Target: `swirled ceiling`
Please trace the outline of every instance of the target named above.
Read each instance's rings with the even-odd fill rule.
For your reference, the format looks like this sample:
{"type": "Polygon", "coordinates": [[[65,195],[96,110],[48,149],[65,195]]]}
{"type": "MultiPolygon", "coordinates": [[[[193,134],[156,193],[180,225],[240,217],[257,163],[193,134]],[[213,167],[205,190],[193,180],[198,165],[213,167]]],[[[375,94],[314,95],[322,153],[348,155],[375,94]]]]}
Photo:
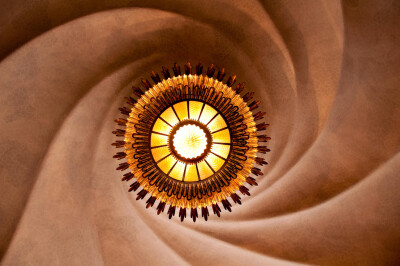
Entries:
{"type": "Polygon", "coordinates": [[[400,37],[400,7],[398,1],[230,1],[226,0],[210,1],[106,1],[17,1],[3,1],[0,10],[0,178],[0,253],[3,265],[168,265],[176,264],[219,265],[287,265],[299,263],[329,265],[397,265],[400,260],[400,175],[400,106],[400,37]],[[234,211],[205,221],[181,223],[177,217],[171,220],[144,208],[127,189],[115,169],[118,164],[112,157],[116,150],[110,146],[118,108],[135,85],[152,70],[177,62],[182,65],[188,60],[227,69],[256,93],[271,125],[269,132],[274,137],[269,144],[268,165],[262,168],[264,175],[257,178],[259,186],[252,189],[252,197],[243,198],[243,207],[233,206],[234,211]]]}

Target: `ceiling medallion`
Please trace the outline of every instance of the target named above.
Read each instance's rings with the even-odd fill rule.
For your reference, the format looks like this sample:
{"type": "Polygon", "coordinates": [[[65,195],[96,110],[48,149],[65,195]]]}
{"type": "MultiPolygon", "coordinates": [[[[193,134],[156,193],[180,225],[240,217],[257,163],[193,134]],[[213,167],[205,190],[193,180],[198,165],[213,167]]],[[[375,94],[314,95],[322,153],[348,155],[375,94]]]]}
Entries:
{"type": "Polygon", "coordinates": [[[266,142],[271,138],[266,135],[258,135],[258,131],[264,131],[268,125],[264,122],[256,124],[257,120],[263,119],[265,112],[254,112],[261,101],[248,102],[253,98],[254,92],[247,92],[241,98],[240,94],[244,89],[244,83],[240,83],[233,87],[237,76],[229,77],[225,85],[222,81],[225,75],[224,69],[220,70],[214,80],[215,67],[211,65],[203,76],[203,65],[197,64],[194,75],[189,61],[185,66],[183,76],[178,65],[174,64],[172,78],[168,69],[162,67],[163,80],[153,71],[151,77],[156,85],[152,86],[148,80],[142,79],[144,90],[133,86],[133,95],[125,98],[131,107],[123,107],[118,110],[128,117],[115,120],[118,125],[126,128],[113,131],[117,136],[125,138],[112,144],[118,148],[124,148],[124,152],[118,152],[113,158],[128,160],[119,165],[117,169],[123,171],[129,168],[130,172],[124,174],[122,181],[137,180],[130,185],[129,191],[135,191],[140,187],[136,200],[143,199],[149,193],[146,208],[152,207],[158,199],[157,214],[161,214],[169,204],[168,213],[170,220],[177,208],[182,222],[186,216],[186,209],[189,209],[191,218],[196,221],[199,209],[203,218],[208,220],[209,206],[219,218],[221,210],[218,203],[222,203],[225,210],[231,211],[232,205],[227,198],[231,198],[234,203],[241,204],[241,199],[237,192],[250,196],[249,189],[243,184],[257,185],[256,181],[250,174],[257,176],[262,175],[261,170],[253,165],[268,164],[263,158],[257,157],[257,153],[265,153],[271,151],[265,146],[260,146],[260,142],[266,142]]]}

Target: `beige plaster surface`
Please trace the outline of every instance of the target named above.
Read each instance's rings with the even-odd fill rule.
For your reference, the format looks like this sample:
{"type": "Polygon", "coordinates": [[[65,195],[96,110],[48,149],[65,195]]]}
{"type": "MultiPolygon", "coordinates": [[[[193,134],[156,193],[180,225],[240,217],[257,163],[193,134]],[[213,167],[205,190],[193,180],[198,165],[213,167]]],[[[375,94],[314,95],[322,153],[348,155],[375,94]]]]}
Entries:
{"type": "Polygon", "coordinates": [[[327,0],[239,1],[220,0],[184,1],[62,0],[12,1],[1,0],[0,8],[0,265],[290,265],[295,264],[340,265],[400,265],[400,1],[327,0]],[[267,132],[272,138],[266,158],[269,164],[263,167],[264,176],[257,178],[259,186],[250,188],[251,197],[243,198],[242,206],[234,206],[232,213],[222,212],[221,218],[211,216],[208,222],[186,220],[182,224],[176,216],[171,220],[164,214],[157,217],[155,209],[145,209],[144,202],[135,200],[135,195],[127,192],[128,184],[120,182],[121,173],[115,170],[119,163],[111,157],[117,150],[110,145],[116,138],[111,132],[115,127],[113,120],[119,117],[118,108],[130,92],[130,88],[153,70],[159,72],[162,65],[171,68],[175,61],[182,66],[189,60],[194,65],[200,62],[226,68],[227,76],[235,74],[262,100],[261,108],[267,112],[266,120],[271,124],[267,132]]]}

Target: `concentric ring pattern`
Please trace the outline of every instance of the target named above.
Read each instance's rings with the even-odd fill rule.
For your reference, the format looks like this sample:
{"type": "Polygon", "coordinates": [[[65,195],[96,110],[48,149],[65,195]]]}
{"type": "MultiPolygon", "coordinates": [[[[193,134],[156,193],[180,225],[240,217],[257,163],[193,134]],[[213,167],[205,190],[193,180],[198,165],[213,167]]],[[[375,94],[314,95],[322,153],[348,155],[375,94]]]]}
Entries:
{"type": "Polygon", "coordinates": [[[0,252],[3,265],[287,265],[299,263],[318,265],[398,265],[400,250],[400,195],[398,191],[400,184],[400,107],[399,77],[400,69],[400,9],[398,1],[226,1],[158,1],[55,1],[4,1],[1,8],[0,47],[0,196],[0,252]],[[122,106],[131,92],[131,87],[147,77],[149,70],[160,71],[160,66],[183,65],[188,61],[201,62],[205,67],[214,62],[217,69],[227,68],[227,76],[235,74],[260,100],[260,110],[267,110],[266,121],[270,122],[267,159],[270,164],[259,168],[265,174],[257,177],[258,186],[251,189],[252,196],[243,198],[243,205],[207,221],[180,223],[178,216],[170,219],[144,207],[120,180],[120,173],[114,170],[120,164],[112,159],[116,149],[109,145],[116,139],[110,132],[114,130],[118,107],[122,106]]]}
{"type": "Polygon", "coordinates": [[[124,137],[111,145],[124,149],[112,157],[125,160],[115,169],[124,171],[129,168],[129,172],[125,173],[121,181],[129,181],[134,178],[135,182],[131,183],[129,191],[135,191],[142,186],[136,199],[143,199],[149,193],[146,208],[152,207],[158,200],[157,214],[162,213],[168,204],[168,215],[171,220],[176,208],[180,208],[179,215],[182,222],[186,216],[186,210],[190,209],[190,217],[195,222],[201,209],[201,215],[207,222],[209,213],[208,206],[219,218],[221,209],[217,203],[222,203],[224,209],[230,212],[232,205],[228,198],[241,206],[241,198],[235,191],[250,196],[249,189],[243,184],[257,185],[255,179],[249,174],[262,175],[260,168],[255,167],[255,162],[261,166],[268,164],[263,157],[257,157],[257,154],[265,154],[270,151],[264,144],[271,138],[264,134],[257,134],[270,126],[264,122],[255,123],[264,118],[265,112],[255,111],[261,102],[256,100],[250,102],[255,92],[244,92],[244,82],[233,86],[236,81],[236,76],[230,76],[225,85],[223,81],[225,74],[225,68],[219,69],[216,80],[214,77],[215,69],[213,64],[208,68],[206,76],[202,74],[203,65],[196,65],[196,74],[192,74],[192,66],[189,61],[185,65],[185,74],[181,73],[180,66],[175,63],[173,68],[174,74],[172,78],[167,68],[161,67],[165,79],[161,80],[158,74],[153,71],[152,76],[154,86],[146,79],[141,79],[145,92],[139,87],[133,86],[133,95],[125,98],[132,109],[125,106],[120,108],[121,115],[129,117],[115,119],[118,128],[112,132],[119,138],[124,137]]]}

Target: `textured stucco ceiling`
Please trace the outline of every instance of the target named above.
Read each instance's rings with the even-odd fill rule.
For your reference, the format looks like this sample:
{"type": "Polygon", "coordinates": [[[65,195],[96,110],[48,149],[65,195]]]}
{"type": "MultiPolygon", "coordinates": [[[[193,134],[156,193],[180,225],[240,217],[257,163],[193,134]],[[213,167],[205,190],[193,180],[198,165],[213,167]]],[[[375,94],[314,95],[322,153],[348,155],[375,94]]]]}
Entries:
{"type": "Polygon", "coordinates": [[[327,265],[398,265],[400,261],[400,21],[400,1],[325,1],[311,0],[257,1],[223,0],[213,1],[157,0],[149,1],[73,0],[3,1],[0,6],[0,254],[3,265],[282,265],[299,263],[327,265]],[[257,178],[259,186],[251,189],[252,197],[244,198],[242,206],[233,206],[233,213],[223,212],[221,218],[213,217],[207,222],[173,219],[144,208],[144,201],[137,202],[134,195],[127,192],[128,185],[120,181],[121,173],[114,170],[119,164],[111,158],[117,150],[110,145],[116,138],[110,133],[115,127],[113,120],[119,117],[118,109],[134,85],[153,70],[159,71],[162,65],[169,67],[175,62],[182,65],[188,61],[227,68],[227,76],[234,74],[260,97],[270,125],[269,164],[263,168],[264,176],[257,178]]]}

